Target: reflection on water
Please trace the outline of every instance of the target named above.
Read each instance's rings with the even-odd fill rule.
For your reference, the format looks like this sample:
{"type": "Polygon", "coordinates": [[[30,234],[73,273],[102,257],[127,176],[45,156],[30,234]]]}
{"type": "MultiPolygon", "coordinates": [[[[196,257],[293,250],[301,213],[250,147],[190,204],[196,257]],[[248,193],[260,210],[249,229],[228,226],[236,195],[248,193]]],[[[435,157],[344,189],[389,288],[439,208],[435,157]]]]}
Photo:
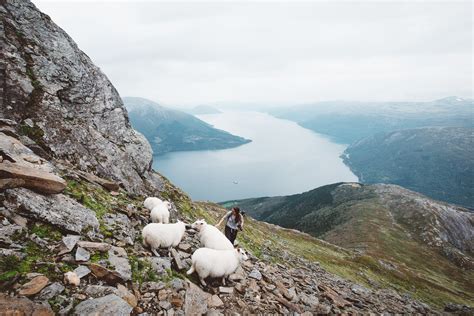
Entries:
{"type": "Polygon", "coordinates": [[[276,118],[263,113],[242,111],[198,116],[199,118],[218,128],[252,140],[252,142],[233,149],[202,151],[174,152],[154,158],[154,169],[162,173],[196,200],[224,201],[225,200],[264,196],[286,195],[303,192],[327,184],[342,181],[358,181],[356,177],[338,156],[344,151],[345,146],[333,143],[328,139],[289,121],[276,118]]]}

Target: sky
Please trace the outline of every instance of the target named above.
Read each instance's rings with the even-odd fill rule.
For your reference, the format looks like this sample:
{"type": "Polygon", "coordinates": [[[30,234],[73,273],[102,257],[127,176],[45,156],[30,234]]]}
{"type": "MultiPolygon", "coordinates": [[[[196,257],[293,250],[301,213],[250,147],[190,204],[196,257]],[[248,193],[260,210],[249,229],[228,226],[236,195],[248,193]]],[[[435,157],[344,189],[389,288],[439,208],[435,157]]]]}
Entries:
{"type": "Polygon", "coordinates": [[[340,1],[286,2],[210,1],[206,2],[122,1],[70,1],[32,0],[35,4],[69,34],[79,46],[106,74],[122,96],[144,97],[168,106],[185,107],[201,104],[243,104],[288,105],[330,100],[387,101],[425,101],[456,95],[462,97],[473,97],[473,6],[471,2],[447,1],[430,2],[422,1],[340,1]]]}

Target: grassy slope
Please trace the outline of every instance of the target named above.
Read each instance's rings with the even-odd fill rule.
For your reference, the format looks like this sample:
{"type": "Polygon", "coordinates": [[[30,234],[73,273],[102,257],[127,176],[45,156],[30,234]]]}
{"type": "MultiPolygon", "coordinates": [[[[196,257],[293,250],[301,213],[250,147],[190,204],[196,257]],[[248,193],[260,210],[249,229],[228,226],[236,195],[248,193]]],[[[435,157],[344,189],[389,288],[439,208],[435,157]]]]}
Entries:
{"type": "Polygon", "coordinates": [[[365,201],[356,205],[352,211],[358,214],[322,237],[329,242],[343,245],[353,248],[365,248],[368,256],[380,259],[385,262],[395,264],[395,269],[389,272],[381,270],[376,272],[387,277],[393,287],[402,291],[410,291],[420,298],[435,305],[441,302],[456,301],[468,303],[473,298],[474,278],[474,272],[460,269],[439,253],[425,245],[409,239],[403,227],[395,223],[391,217],[388,209],[381,208],[380,204],[369,201],[365,201]]]}
{"type": "MultiPolygon", "coordinates": [[[[401,292],[407,292],[424,301],[436,306],[440,306],[447,302],[470,303],[474,296],[474,272],[461,269],[447,259],[435,250],[419,242],[413,240],[403,227],[395,222],[387,206],[374,195],[367,193],[363,198],[356,196],[342,203],[329,207],[323,205],[317,212],[305,215],[302,221],[305,227],[313,227],[316,222],[321,221],[330,226],[334,225],[330,231],[318,229],[318,236],[331,243],[355,250],[354,252],[331,249],[318,239],[287,231],[278,231],[278,237],[285,236],[276,246],[285,248],[288,244],[290,252],[318,261],[329,271],[362,283],[376,283],[394,288],[401,292]]],[[[252,221],[257,231],[263,232],[262,237],[276,235],[271,229],[266,229],[261,222],[252,221]]],[[[259,215],[265,214],[261,199],[256,199],[259,215]]],[[[290,209],[289,201],[282,202],[281,198],[277,198],[282,207],[290,209]]],[[[293,204],[294,209],[301,211],[302,204],[293,204]]],[[[293,202],[302,202],[301,197],[293,197],[293,202]]],[[[320,196],[317,192],[309,192],[311,197],[320,196]]],[[[243,200],[249,206],[250,200],[243,200]]],[[[345,197],[351,193],[347,191],[345,197]]],[[[231,205],[232,201],[225,206],[231,205]]]]}

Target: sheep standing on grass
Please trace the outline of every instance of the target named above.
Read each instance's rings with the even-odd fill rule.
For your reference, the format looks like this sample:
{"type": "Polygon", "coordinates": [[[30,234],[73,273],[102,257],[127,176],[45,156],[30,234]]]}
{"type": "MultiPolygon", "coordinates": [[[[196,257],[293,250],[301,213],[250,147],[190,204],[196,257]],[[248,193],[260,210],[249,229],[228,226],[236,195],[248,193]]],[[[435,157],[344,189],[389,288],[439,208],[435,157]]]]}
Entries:
{"type": "Polygon", "coordinates": [[[156,197],[149,197],[145,199],[144,204],[145,208],[146,208],[151,211],[154,207],[159,205],[164,202],[160,199],[156,197]]]}
{"type": "Polygon", "coordinates": [[[169,209],[171,208],[171,203],[167,201],[165,201],[153,207],[153,208],[150,213],[151,221],[154,223],[161,223],[168,224],[170,215],[169,209]]]}
{"type": "Polygon", "coordinates": [[[204,219],[201,220],[199,220],[192,224],[192,228],[197,230],[199,235],[201,244],[203,247],[220,250],[230,250],[235,248],[232,244],[219,229],[212,225],[206,223],[204,219]]]}
{"type": "Polygon", "coordinates": [[[202,285],[206,286],[205,278],[209,277],[218,278],[222,278],[223,285],[225,285],[225,280],[228,276],[236,271],[241,262],[248,259],[245,250],[238,248],[230,250],[219,250],[207,248],[199,248],[192,254],[192,263],[191,268],[186,272],[189,275],[196,271],[202,285]]]}
{"type": "Polygon", "coordinates": [[[176,223],[170,224],[155,223],[151,223],[147,225],[143,228],[142,233],[143,245],[149,247],[155,256],[159,256],[156,250],[159,248],[165,248],[176,247],[181,241],[184,235],[185,231],[185,223],[180,221],[176,223]]]}

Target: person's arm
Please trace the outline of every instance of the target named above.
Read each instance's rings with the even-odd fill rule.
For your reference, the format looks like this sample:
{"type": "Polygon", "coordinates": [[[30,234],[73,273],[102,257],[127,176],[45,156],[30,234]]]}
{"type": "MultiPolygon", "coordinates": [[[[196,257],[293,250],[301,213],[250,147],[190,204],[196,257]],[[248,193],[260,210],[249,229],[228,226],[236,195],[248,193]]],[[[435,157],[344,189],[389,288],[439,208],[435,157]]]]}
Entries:
{"type": "Polygon", "coordinates": [[[227,212],[229,213],[226,213],[216,225],[216,226],[220,226],[223,221],[227,218],[228,218],[228,217],[231,213],[231,211],[227,212]]]}
{"type": "Polygon", "coordinates": [[[244,227],[244,217],[241,213],[241,220],[240,227],[242,231],[244,227]]]}

